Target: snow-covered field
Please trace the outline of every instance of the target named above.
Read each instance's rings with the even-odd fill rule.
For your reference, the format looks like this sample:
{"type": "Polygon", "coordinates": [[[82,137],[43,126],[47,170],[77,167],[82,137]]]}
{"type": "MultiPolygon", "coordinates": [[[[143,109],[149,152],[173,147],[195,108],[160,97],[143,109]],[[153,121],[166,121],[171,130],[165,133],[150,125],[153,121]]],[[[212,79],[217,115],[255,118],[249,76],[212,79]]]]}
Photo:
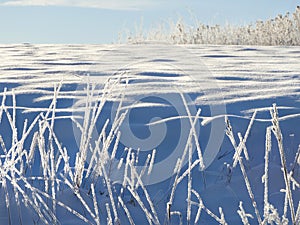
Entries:
{"type": "Polygon", "coordinates": [[[171,45],[153,42],[133,45],[0,45],[1,62],[0,67],[0,200],[0,224],[183,224],[300,224],[300,147],[300,47],[222,46],[210,45],[171,45]]]}

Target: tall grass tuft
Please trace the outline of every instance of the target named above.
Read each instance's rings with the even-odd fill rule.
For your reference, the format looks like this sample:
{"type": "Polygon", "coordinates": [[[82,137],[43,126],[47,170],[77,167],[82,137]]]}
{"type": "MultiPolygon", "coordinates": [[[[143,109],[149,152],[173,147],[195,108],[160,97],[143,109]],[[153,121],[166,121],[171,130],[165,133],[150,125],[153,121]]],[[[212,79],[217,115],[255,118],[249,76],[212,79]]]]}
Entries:
{"type": "Polygon", "coordinates": [[[274,18],[264,21],[257,21],[253,24],[240,26],[224,25],[206,25],[202,23],[193,24],[193,26],[189,26],[181,19],[176,23],[171,23],[167,26],[160,26],[159,28],[144,32],[140,31],[137,33],[128,35],[127,41],[133,43],[138,43],[148,41],[158,41],[169,42],[175,44],[196,44],[219,45],[254,45],[275,46],[279,45],[288,46],[296,46],[300,45],[300,7],[298,6],[294,13],[290,14],[289,12],[284,15],[280,14],[274,18]]]}
{"type": "MultiPolygon", "coordinates": [[[[189,135],[182,153],[174,169],[174,175],[172,179],[172,186],[159,205],[151,194],[151,189],[143,183],[143,177],[152,173],[157,153],[155,149],[147,158],[141,171],[137,171],[138,156],[130,147],[120,148],[119,144],[121,135],[120,127],[127,112],[122,113],[122,95],[118,96],[119,104],[117,115],[109,127],[107,120],[102,126],[97,141],[91,138],[92,132],[103,109],[105,102],[112,98],[110,93],[119,81],[110,80],[99,93],[92,84],[86,85],[86,96],[84,103],[84,113],[81,124],[74,118],[68,118],[79,127],[81,140],[75,162],[70,161],[70,150],[64,146],[54,128],[59,118],[56,114],[58,99],[62,84],[55,85],[53,89],[53,99],[50,103],[47,110],[36,115],[30,123],[26,120],[22,121],[23,129],[17,126],[17,98],[12,91],[12,103],[7,100],[6,89],[2,94],[2,99],[0,109],[0,125],[5,122],[8,126],[6,132],[0,133],[0,182],[8,217],[8,224],[13,224],[12,205],[32,210],[32,217],[35,224],[61,224],[62,217],[59,211],[64,210],[74,217],[86,224],[139,224],[141,218],[149,224],[174,224],[174,220],[181,224],[198,224],[202,222],[203,215],[220,224],[227,225],[229,216],[221,204],[212,209],[208,207],[197,185],[197,180],[193,180],[193,174],[200,173],[204,166],[199,140],[194,127],[200,118],[201,109],[194,115],[190,112],[183,94],[181,97],[185,106],[190,124],[189,135]],[[120,170],[121,166],[112,169],[112,164],[119,150],[123,152],[122,161],[125,169],[123,179],[119,185],[111,181],[111,169],[120,170]],[[66,193],[70,191],[75,200],[72,204],[61,198],[61,193],[66,193]],[[185,201],[181,202],[182,207],[176,206],[176,200],[183,198],[177,193],[185,193],[185,201]],[[89,153],[92,153],[89,165],[85,163],[89,153]],[[185,169],[181,169],[186,158],[188,163],[185,169]],[[193,148],[197,149],[196,157],[193,157],[193,148]],[[38,173],[33,173],[31,168],[38,168],[38,173]],[[29,148],[26,147],[26,142],[30,142],[29,148]],[[186,192],[180,192],[183,187],[186,192]],[[6,138],[7,133],[12,136],[6,138]],[[131,200],[127,201],[129,195],[131,200]]],[[[299,179],[294,175],[295,167],[299,164],[300,146],[295,156],[291,170],[286,158],[280,121],[277,106],[273,105],[270,109],[271,120],[266,129],[265,140],[265,161],[261,185],[263,189],[263,206],[260,210],[245,164],[251,157],[252,151],[247,146],[247,141],[256,118],[256,111],[249,121],[248,127],[244,135],[235,132],[229,118],[224,118],[227,126],[226,133],[234,150],[232,161],[228,163],[234,172],[240,168],[252,209],[247,208],[241,200],[238,208],[231,213],[240,216],[241,222],[245,225],[252,224],[255,220],[259,225],[276,224],[299,224],[300,218],[300,204],[294,199],[294,194],[300,191],[299,179]],[[285,203],[279,206],[271,205],[272,197],[269,192],[269,161],[275,146],[271,140],[275,137],[280,157],[284,187],[279,191],[283,191],[285,196],[285,203]],[[254,215],[248,212],[254,210],[254,215]]],[[[25,225],[26,216],[20,213],[18,222],[25,225]]]]}

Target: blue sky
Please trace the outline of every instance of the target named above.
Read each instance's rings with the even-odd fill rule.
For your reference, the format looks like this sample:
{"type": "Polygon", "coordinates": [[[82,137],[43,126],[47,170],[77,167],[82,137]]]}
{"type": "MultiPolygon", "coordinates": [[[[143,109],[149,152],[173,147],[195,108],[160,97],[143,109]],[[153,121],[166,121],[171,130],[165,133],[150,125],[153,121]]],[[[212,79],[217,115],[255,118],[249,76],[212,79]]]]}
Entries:
{"type": "Polygon", "coordinates": [[[72,0],[0,0],[0,43],[23,43],[25,42],[34,43],[111,43],[117,41],[119,32],[132,31],[143,22],[144,29],[164,23],[168,23],[169,20],[176,21],[182,16],[189,24],[193,24],[193,17],[204,23],[219,24],[229,23],[236,24],[242,24],[254,22],[259,19],[264,20],[274,17],[279,13],[284,14],[288,11],[293,12],[298,4],[300,6],[300,0],[211,0],[207,1],[203,0],[191,0],[189,1],[177,0],[170,1],[162,0],[72,0]]]}

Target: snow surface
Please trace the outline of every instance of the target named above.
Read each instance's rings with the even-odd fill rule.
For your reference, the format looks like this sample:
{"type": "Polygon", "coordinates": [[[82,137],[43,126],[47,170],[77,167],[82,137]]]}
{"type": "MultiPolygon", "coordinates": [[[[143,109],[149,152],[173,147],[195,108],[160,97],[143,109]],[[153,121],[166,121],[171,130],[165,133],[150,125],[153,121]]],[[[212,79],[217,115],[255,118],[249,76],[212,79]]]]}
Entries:
{"type": "MultiPolygon", "coordinates": [[[[266,131],[272,124],[270,111],[274,102],[277,106],[288,171],[292,171],[296,183],[300,181],[300,160],[296,158],[300,137],[300,47],[172,45],[157,43],[131,45],[0,45],[1,62],[0,67],[0,99],[2,103],[0,110],[1,159],[0,224],[110,224],[107,202],[112,219],[116,220],[115,206],[120,224],[131,224],[118,197],[123,201],[135,224],[149,224],[145,209],[151,216],[154,224],[181,224],[176,212],[180,212],[183,224],[194,223],[198,209],[196,195],[191,194],[191,189],[196,190],[201,197],[206,208],[219,217],[219,206],[223,209],[227,224],[243,224],[237,212],[241,201],[246,212],[255,218],[248,218],[250,224],[258,224],[239,164],[233,168],[235,150],[226,134],[225,114],[229,120],[238,146],[238,131],[244,137],[253,113],[257,110],[246,144],[249,160],[244,150],[242,156],[261,218],[264,213],[264,185],[261,180],[265,169],[265,153],[266,131]],[[113,129],[115,122],[125,110],[129,110],[108,147],[109,156],[104,152],[93,158],[93,151],[78,156],[79,149],[84,149],[84,143],[90,143],[92,150],[97,147],[97,138],[101,136],[102,128],[108,119],[108,129],[99,146],[105,150],[105,138],[109,139],[109,131],[113,129]],[[187,175],[177,186],[171,208],[172,214],[169,222],[167,207],[176,178],[175,167],[185,148],[190,137],[193,148],[193,156],[188,149],[179,177],[187,170],[187,175]],[[91,124],[84,124],[86,113],[93,110],[93,103],[97,103],[105,95],[105,105],[97,118],[95,129],[86,142],[82,141],[83,137],[78,125],[88,134],[91,124]],[[126,175],[126,166],[133,166],[125,162],[128,156],[125,147],[131,148],[135,155],[137,172],[141,172],[149,154],[149,169],[140,180],[132,170],[126,175]],[[33,160],[28,163],[28,158],[35,132],[45,136],[37,139],[39,143],[35,146],[33,160]],[[198,165],[191,169],[191,163],[201,159],[193,134],[199,139],[204,166],[198,165]],[[69,160],[69,172],[65,163],[58,163],[59,156],[63,156],[58,146],[66,149],[69,160]],[[115,156],[110,159],[114,145],[117,141],[118,130],[120,142],[115,156]],[[87,221],[68,211],[67,206],[81,214],[87,221]],[[35,124],[26,138],[22,140],[28,128],[31,124],[35,124]],[[46,155],[44,159],[47,165],[42,166],[42,145],[46,155]],[[125,176],[130,178],[122,192],[125,176]],[[194,131],[190,133],[192,121],[196,122],[194,131]],[[135,193],[145,205],[144,212],[135,193]],[[95,199],[91,190],[92,182],[95,186],[95,199]],[[55,210],[53,198],[64,206],[57,204],[55,210]],[[46,120],[49,126],[41,133],[46,120]],[[139,186],[131,192],[129,187],[133,185],[139,186]],[[51,144],[55,136],[59,141],[55,144],[51,144]],[[94,203],[99,211],[99,222],[97,216],[94,203]],[[33,205],[41,209],[40,215],[33,205]],[[38,123],[33,122],[41,114],[38,123]],[[158,218],[151,207],[151,201],[158,218]],[[58,165],[55,171],[52,164],[58,165]],[[27,118],[28,126],[23,124],[27,118]],[[56,181],[52,186],[51,179],[56,181]],[[32,200],[31,204],[25,196],[32,200]],[[87,175],[90,170],[93,175],[87,175]],[[69,173],[75,176],[70,178],[69,173]]],[[[272,137],[272,148],[269,160],[269,198],[281,217],[285,212],[285,195],[282,191],[285,187],[280,156],[274,134],[272,137]]],[[[203,210],[197,224],[220,224],[203,210]]],[[[292,191],[295,212],[300,200],[299,187],[292,191]]],[[[287,217],[292,225],[289,207],[287,217]]]]}

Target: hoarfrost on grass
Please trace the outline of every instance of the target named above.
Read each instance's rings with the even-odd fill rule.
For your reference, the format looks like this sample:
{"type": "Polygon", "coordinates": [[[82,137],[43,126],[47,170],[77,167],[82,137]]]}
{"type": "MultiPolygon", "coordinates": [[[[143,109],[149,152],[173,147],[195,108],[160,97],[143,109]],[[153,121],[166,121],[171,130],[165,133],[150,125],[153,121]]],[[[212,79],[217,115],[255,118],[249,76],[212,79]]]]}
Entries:
{"type": "MultiPolygon", "coordinates": [[[[184,94],[179,94],[187,115],[163,119],[152,123],[161,123],[179,119],[187,119],[189,123],[188,137],[181,155],[172,169],[175,173],[170,179],[171,185],[166,188],[167,194],[156,198],[150,186],[145,185],[143,178],[152,174],[160,152],[155,148],[143,161],[137,151],[128,146],[121,146],[121,133],[120,128],[130,108],[123,105],[124,97],[121,93],[110,95],[115,86],[125,88],[129,84],[128,80],[109,79],[100,91],[88,81],[83,91],[72,97],[77,100],[79,110],[83,112],[83,116],[68,116],[69,111],[59,108],[60,101],[71,98],[63,88],[70,80],[57,80],[55,86],[45,83],[41,84],[42,88],[37,86],[29,86],[20,78],[21,88],[4,88],[1,93],[0,124],[6,128],[0,131],[0,180],[5,212],[9,217],[6,222],[10,225],[17,220],[13,216],[15,206],[21,211],[30,213],[19,213],[17,221],[24,224],[29,220],[37,224],[64,224],[64,214],[80,223],[87,224],[138,224],[142,223],[157,224],[191,224],[209,221],[221,224],[229,224],[231,214],[235,214],[245,224],[298,224],[300,219],[299,192],[299,172],[300,148],[290,151],[283,142],[294,136],[283,135],[287,128],[281,124],[300,117],[298,113],[292,114],[295,108],[275,105],[255,110],[246,109],[247,116],[229,114],[213,118],[202,115],[203,111],[199,108],[194,114],[190,111],[184,94]],[[209,125],[213,119],[224,118],[230,147],[233,151],[228,153],[230,160],[224,164],[226,178],[222,186],[225,193],[235,181],[230,176],[240,172],[242,180],[239,184],[245,188],[249,203],[241,201],[232,212],[228,213],[229,205],[208,205],[207,198],[194,176],[209,177],[209,171],[202,170],[205,166],[202,155],[201,140],[196,134],[195,127],[198,122],[203,126],[209,125]],[[65,119],[76,125],[80,133],[78,152],[72,156],[72,149],[66,147],[61,137],[62,133],[55,126],[65,119]],[[258,185],[251,177],[252,169],[248,162],[257,156],[253,155],[254,147],[264,149],[264,162],[258,185]],[[19,107],[19,98],[25,89],[32,93],[36,93],[33,89],[42,95],[39,104],[46,103],[40,108],[19,107]],[[280,158],[280,170],[277,178],[281,177],[283,182],[275,194],[269,193],[272,187],[270,159],[277,154],[280,158]],[[104,104],[112,100],[118,99],[117,115],[113,121],[106,119],[100,127],[97,121],[102,115],[104,104]],[[259,131],[264,137],[264,146],[252,146],[251,139],[257,131],[256,125],[263,123],[268,125],[259,131]],[[124,169],[123,177],[119,184],[112,179],[112,174],[124,169]],[[235,124],[236,120],[247,122],[245,132],[237,130],[235,124]],[[273,199],[276,194],[284,196],[282,204],[275,204],[273,199]],[[99,136],[94,140],[92,131],[97,125],[99,136]],[[259,184],[262,188],[261,197],[254,194],[259,184]],[[267,118],[257,118],[267,111],[271,112],[267,118]],[[137,164],[142,164],[141,170],[137,170],[137,164]],[[119,162],[114,161],[121,155],[119,162]],[[19,120],[28,116],[23,122],[19,120]],[[193,156],[192,149],[197,150],[193,156]],[[294,154],[291,158],[286,154],[294,154]],[[89,157],[89,165],[85,164],[89,157]],[[183,165],[187,158],[187,166],[183,165]],[[62,116],[62,112],[67,114],[62,116]]],[[[279,83],[271,83],[278,89],[284,81],[283,89],[288,87],[285,80],[297,75],[293,70],[292,75],[282,72],[267,78],[276,80],[281,74],[285,75],[279,83]]],[[[223,88],[231,89],[235,96],[241,94],[241,88],[232,88],[222,76],[223,88]]],[[[247,94],[250,99],[257,88],[250,80],[247,94]]],[[[292,93],[297,96],[296,89],[286,90],[285,95],[274,93],[275,97],[285,97],[292,93]]],[[[137,107],[157,107],[156,105],[148,104],[137,107]]],[[[220,159],[226,156],[218,155],[220,159]]],[[[238,86],[242,82],[236,81],[238,86]]]]}

